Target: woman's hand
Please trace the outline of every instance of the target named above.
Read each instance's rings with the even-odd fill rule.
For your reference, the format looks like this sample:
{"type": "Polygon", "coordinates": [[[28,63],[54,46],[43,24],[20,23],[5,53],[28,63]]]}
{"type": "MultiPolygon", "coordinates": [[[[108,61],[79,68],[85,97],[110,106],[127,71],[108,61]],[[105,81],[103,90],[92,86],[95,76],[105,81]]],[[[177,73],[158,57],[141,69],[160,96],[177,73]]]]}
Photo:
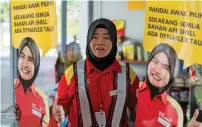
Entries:
{"type": "Polygon", "coordinates": [[[196,120],[199,114],[199,110],[197,109],[196,109],[193,116],[189,122],[187,126],[188,127],[200,127],[200,126],[202,123],[201,123],[197,121],[196,120]]]}
{"type": "Polygon", "coordinates": [[[15,118],[18,122],[20,120],[21,112],[19,109],[19,107],[16,103],[15,105],[14,109],[15,117],[15,118]]]}
{"type": "Polygon", "coordinates": [[[64,122],[65,116],[65,112],[62,106],[60,105],[54,105],[53,110],[53,115],[55,119],[58,123],[64,122]]]}

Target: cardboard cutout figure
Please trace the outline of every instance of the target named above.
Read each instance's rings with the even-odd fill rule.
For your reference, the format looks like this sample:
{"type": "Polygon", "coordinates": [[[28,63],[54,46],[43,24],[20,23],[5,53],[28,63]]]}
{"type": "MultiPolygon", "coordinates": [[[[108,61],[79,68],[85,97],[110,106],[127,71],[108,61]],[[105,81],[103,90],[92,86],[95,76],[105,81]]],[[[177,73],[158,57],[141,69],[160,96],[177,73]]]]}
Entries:
{"type": "Polygon", "coordinates": [[[151,53],[148,63],[147,68],[146,79],[144,83],[140,86],[138,94],[137,112],[136,117],[136,121],[135,125],[138,127],[145,127],[149,125],[153,127],[172,126],[177,126],[182,127],[183,125],[183,113],[181,108],[177,101],[176,101],[171,97],[167,94],[166,90],[172,85],[173,85],[174,81],[178,74],[179,69],[178,64],[179,66],[179,61],[177,57],[177,55],[175,51],[172,47],[167,44],[162,43],[156,46],[151,53]]]}
{"type": "MultiPolygon", "coordinates": [[[[138,127],[146,127],[149,125],[152,127],[172,126],[183,127],[183,114],[181,106],[179,105],[177,101],[170,96],[166,92],[170,86],[172,86],[178,74],[179,70],[179,60],[175,51],[171,46],[167,44],[162,43],[158,45],[152,50],[148,63],[147,68],[146,79],[142,85],[141,83],[138,93],[137,111],[136,116],[135,126],[138,127]]],[[[199,112],[197,109],[194,114],[187,127],[199,127],[200,123],[196,121],[197,115],[198,117],[199,112]]]]}
{"type": "Polygon", "coordinates": [[[38,74],[40,65],[40,55],[39,50],[35,42],[32,38],[28,37],[27,37],[23,39],[19,48],[18,63],[18,71],[19,73],[17,78],[14,83],[15,87],[16,105],[16,109],[15,114],[16,112],[16,118],[18,121],[18,126],[21,127],[46,127],[49,122],[50,117],[49,112],[48,101],[46,96],[44,92],[38,87],[34,84],[34,82],[38,74]]]}

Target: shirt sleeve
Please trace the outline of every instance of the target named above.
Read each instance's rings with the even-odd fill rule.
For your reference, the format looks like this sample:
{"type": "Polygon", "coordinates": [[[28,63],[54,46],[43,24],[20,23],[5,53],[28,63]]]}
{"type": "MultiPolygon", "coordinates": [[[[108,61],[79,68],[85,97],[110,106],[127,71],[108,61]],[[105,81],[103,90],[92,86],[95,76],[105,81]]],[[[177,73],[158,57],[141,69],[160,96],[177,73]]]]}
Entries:
{"type": "Polygon", "coordinates": [[[75,85],[74,78],[73,66],[70,66],[64,74],[61,79],[59,83],[57,95],[57,101],[56,99],[57,105],[59,105],[63,106],[64,109],[69,109],[71,102],[72,98],[74,94],[75,88],[74,90],[75,85]]]}
{"type": "Polygon", "coordinates": [[[44,112],[42,120],[42,127],[47,127],[48,123],[49,123],[50,117],[49,109],[48,100],[46,95],[39,87],[35,86],[35,89],[41,97],[43,101],[42,101],[44,105],[44,112]]]}
{"type": "Polygon", "coordinates": [[[177,125],[178,127],[182,127],[183,125],[184,118],[183,111],[179,103],[174,99],[170,96],[168,94],[167,99],[170,103],[171,104],[173,109],[176,109],[172,112],[176,111],[174,112],[176,113],[174,118],[172,119],[177,119],[177,125]]]}
{"type": "Polygon", "coordinates": [[[136,96],[138,88],[139,88],[139,79],[138,77],[132,68],[130,66],[130,82],[129,97],[129,109],[132,115],[135,116],[135,109],[137,101],[137,96],[136,96]]]}
{"type": "Polygon", "coordinates": [[[44,97],[45,107],[45,115],[43,116],[42,123],[42,127],[47,127],[50,119],[50,114],[49,109],[48,100],[46,96],[44,97]]]}
{"type": "MultiPolygon", "coordinates": [[[[75,86],[74,76],[73,67],[73,66],[71,65],[65,72],[60,81],[58,86],[58,90],[56,95],[54,105],[60,105],[62,106],[64,110],[69,110],[71,103],[74,93],[75,89],[74,90],[75,86]]],[[[52,114],[51,116],[51,120],[50,118],[49,126],[47,127],[55,127],[59,126],[57,122],[55,120],[52,114]]],[[[54,111],[54,107],[53,105],[53,109],[54,111]]]]}

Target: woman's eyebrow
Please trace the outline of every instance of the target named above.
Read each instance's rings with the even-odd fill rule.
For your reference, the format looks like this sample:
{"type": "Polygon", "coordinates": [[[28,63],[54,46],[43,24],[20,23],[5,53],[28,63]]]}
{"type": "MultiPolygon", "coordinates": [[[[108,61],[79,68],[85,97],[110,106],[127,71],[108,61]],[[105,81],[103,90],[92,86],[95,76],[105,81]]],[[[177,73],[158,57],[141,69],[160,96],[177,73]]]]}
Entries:
{"type": "Polygon", "coordinates": [[[33,57],[29,56],[28,57],[28,58],[34,60],[33,57]]]}
{"type": "Polygon", "coordinates": [[[158,62],[160,61],[154,56],[154,58],[152,59],[154,59],[158,62]]]}
{"type": "MultiPolygon", "coordinates": [[[[164,67],[165,66],[167,67],[170,68],[170,65],[169,65],[162,63],[164,67]]],[[[158,62],[160,61],[155,57],[152,59],[154,59],[158,62]]]]}
{"type": "Polygon", "coordinates": [[[20,54],[21,54],[25,56],[25,55],[21,50],[20,54]]]}
{"type": "MultiPolygon", "coordinates": [[[[109,35],[109,33],[103,33],[105,34],[100,34],[101,35],[109,35]]],[[[92,35],[100,35],[98,34],[100,33],[96,33],[96,32],[92,35]]]]}
{"type": "Polygon", "coordinates": [[[162,65],[167,67],[170,68],[170,65],[164,64],[162,65]]]}

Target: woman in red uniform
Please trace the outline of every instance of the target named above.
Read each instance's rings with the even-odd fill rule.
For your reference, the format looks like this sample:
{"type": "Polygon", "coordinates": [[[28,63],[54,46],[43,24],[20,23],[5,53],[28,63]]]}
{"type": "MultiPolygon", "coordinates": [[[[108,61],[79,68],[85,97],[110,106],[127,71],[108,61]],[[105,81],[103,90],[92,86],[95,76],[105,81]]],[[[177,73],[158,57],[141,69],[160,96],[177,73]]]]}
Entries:
{"type": "Polygon", "coordinates": [[[107,127],[128,127],[126,110],[128,107],[133,115],[136,104],[136,91],[139,84],[139,80],[134,71],[130,68],[120,64],[116,59],[117,47],[117,37],[116,28],[113,22],[107,19],[102,18],[95,21],[91,24],[88,32],[86,53],[87,57],[85,60],[80,61],[76,63],[76,66],[70,66],[65,73],[61,79],[59,84],[56,102],[53,109],[53,114],[52,118],[49,123],[49,127],[55,127],[59,123],[65,118],[64,116],[68,115],[68,119],[72,127],[96,127],[100,126],[107,127]]]}
{"type": "Polygon", "coordinates": [[[23,39],[19,48],[18,64],[18,68],[19,74],[17,80],[15,80],[15,86],[16,106],[16,114],[18,122],[18,126],[21,127],[46,127],[48,124],[50,117],[49,112],[48,101],[46,96],[44,92],[38,87],[34,84],[33,83],[36,78],[39,71],[40,61],[40,55],[39,50],[36,44],[32,38],[28,37],[27,37],[23,39]]]}
{"type": "Polygon", "coordinates": [[[178,74],[179,65],[179,61],[177,57],[177,55],[174,49],[170,46],[166,44],[159,44],[152,51],[148,62],[146,79],[144,83],[140,86],[138,93],[138,99],[137,108],[136,121],[135,123],[136,127],[148,127],[148,125],[152,127],[174,126],[177,126],[182,127],[183,125],[183,113],[181,108],[179,104],[173,98],[168,95],[166,91],[174,82],[174,81],[178,74]]]}
{"type": "MultiPolygon", "coordinates": [[[[175,51],[172,47],[167,44],[162,43],[156,46],[151,53],[150,57],[148,62],[146,79],[144,83],[140,86],[138,93],[137,113],[136,116],[135,127],[165,127],[163,126],[169,127],[174,126],[179,127],[183,127],[183,113],[181,107],[176,100],[175,100],[167,94],[166,90],[172,85],[173,85],[174,81],[178,74],[179,68],[179,61],[177,55],[175,51]]],[[[192,127],[199,127],[199,122],[196,121],[196,117],[198,116],[198,112],[195,112],[195,113],[192,119],[187,126],[192,127]]]]}

